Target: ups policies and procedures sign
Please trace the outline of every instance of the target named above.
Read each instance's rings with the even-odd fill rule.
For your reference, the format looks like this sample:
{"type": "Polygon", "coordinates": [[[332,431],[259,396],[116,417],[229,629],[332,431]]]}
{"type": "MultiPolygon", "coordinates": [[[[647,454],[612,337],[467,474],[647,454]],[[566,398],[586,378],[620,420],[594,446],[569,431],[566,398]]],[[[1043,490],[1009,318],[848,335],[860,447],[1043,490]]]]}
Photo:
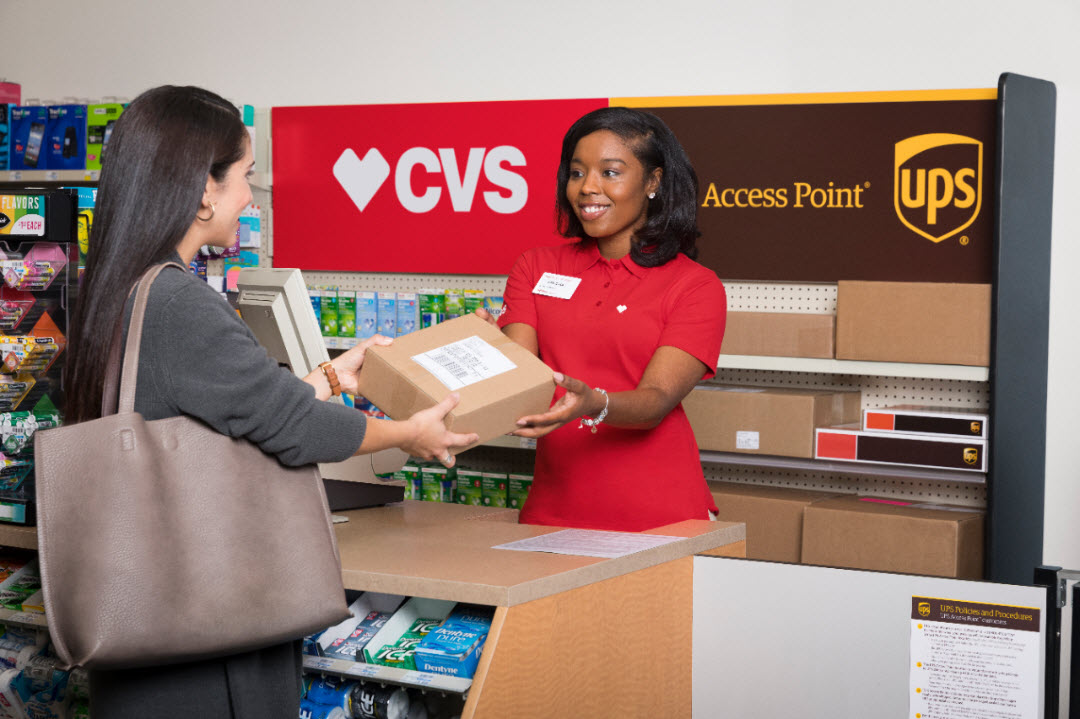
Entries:
{"type": "Polygon", "coordinates": [[[989,283],[991,278],[996,90],[980,90],[667,98],[631,98],[273,109],[275,265],[327,270],[413,273],[506,274],[518,254],[533,246],[561,241],[554,233],[555,173],[562,134],[583,112],[609,104],[641,108],[657,114],[673,129],[694,164],[699,180],[700,261],[727,280],[825,282],[849,279],[989,283]]]}

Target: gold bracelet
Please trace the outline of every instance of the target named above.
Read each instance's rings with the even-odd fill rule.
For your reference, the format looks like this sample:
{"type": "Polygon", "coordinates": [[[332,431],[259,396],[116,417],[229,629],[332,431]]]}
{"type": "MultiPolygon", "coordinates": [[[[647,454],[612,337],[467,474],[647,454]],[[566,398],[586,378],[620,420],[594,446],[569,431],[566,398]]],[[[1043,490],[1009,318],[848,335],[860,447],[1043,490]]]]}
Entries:
{"type": "Polygon", "coordinates": [[[330,361],[322,362],[318,366],[322,371],[330,387],[332,396],[337,396],[341,395],[341,387],[335,369],[330,361]]]}

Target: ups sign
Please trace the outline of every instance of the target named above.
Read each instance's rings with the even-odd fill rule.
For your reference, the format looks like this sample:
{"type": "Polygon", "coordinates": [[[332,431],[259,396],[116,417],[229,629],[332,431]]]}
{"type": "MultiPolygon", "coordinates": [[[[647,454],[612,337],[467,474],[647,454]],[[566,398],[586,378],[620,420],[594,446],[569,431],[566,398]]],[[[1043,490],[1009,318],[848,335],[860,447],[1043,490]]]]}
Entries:
{"type": "Polygon", "coordinates": [[[983,144],[975,139],[957,134],[933,133],[909,138],[895,144],[895,188],[894,203],[897,214],[905,226],[934,243],[938,243],[961,232],[972,224],[981,209],[983,144]]]}

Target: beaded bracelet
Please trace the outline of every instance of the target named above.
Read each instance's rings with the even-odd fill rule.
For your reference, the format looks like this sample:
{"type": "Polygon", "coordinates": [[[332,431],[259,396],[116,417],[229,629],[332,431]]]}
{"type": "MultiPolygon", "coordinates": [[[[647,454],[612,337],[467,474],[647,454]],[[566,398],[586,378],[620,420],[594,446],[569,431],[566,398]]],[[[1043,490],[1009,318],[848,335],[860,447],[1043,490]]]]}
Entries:
{"type": "Polygon", "coordinates": [[[605,405],[601,412],[596,417],[591,419],[583,417],[580,419],[579,428],[589,427],[594,435],[597,431],[597,426],[604,421],[608,413],[608,408],[609,398],[608,394],[604,389],[598,388],[594,388],[594,390],[603,394],[605,398],[605,405]]]}

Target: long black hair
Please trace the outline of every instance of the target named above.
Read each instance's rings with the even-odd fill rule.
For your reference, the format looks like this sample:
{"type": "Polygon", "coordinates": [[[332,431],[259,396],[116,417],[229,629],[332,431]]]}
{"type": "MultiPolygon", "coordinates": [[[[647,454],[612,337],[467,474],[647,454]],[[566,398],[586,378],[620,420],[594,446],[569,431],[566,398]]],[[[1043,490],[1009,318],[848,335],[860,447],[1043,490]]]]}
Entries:
{"type": "Polygon", "coordinates": [[[635,232],[630,257],[639,265],[645,267],[661,266],[681,253],[694,260],[697,255],[696,241],[700,234],[697,223],[697,176],[684,150],[672,132],[660,118],[650,113],[623,107],[608,107],[592,111],[578,119],[564,135],[557,178],[556,211],[556,228],[563,237],[584,239],[588,236],[565,194],[573,155],[579,140],[594,132],[607,129],[625,141],[643,167],[647,178],[657,167],[663,171],[655,199],[649,199],[646,224],[635,232]]]}
{"type": "Polygon", "coordinates": [[[67,389],[66,421],[75,422],[99,417],[108,355],[123,314],[128,292],[141,273],[171,256],[195,220],[209,176],[222,183],[230,166],[245,156],[247,134],[236,107],[218,95],[197,87],[162,86],[144,92],[127,107],[116,123],[102,167],[86,265],[73,322],[64,380],[67,389]]]}

